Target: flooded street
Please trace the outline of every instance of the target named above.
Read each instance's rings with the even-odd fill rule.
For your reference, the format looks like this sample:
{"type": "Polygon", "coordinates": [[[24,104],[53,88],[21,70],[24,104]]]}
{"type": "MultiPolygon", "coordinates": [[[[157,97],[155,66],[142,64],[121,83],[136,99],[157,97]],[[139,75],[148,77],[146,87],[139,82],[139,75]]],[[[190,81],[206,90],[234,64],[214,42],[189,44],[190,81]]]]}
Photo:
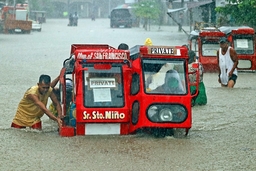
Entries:
{"type": "MultiPolygon", "coordinates": [[[[221,88],[217,80],[217,73],[205,73],[204,78],[208,100],[208,105],[193,107],[193,123],[187,138],[179,139],[168,137],[156,139],[152,136],[142,134],[123,136],[77,136],[69,138],[59,136],[57,130],[57,124],[44,115],[43,119],[43,131],[37,131],[28,129],[20,130],[9,128],[16,111],[19,102],[27,88],[36,84],[41,74],[49,74],[53,79],[58,75],[65,59],[69,57],[71,44],[86,43],[108,44],[115,47],[124,42],[131,46],[143,44],[146,38],[151,38],[153,45],[182,45],[187,43],[186,34],[178,32],[178,27],[151,26],[150,31],[146,31],[141,28],[110,28],[109,19],[100,19],[93,21],[86,19],[80,19],[77,27],[67,27],[68,20],[49,19],[43,25],[42,32],[31,32],[31,34],[22,34],[10,35],[0,34],[0,72],[1,76],[0,89],[0,107],[1,111],[0,128],[0,170],[10,171],[19,170],[34,171],[77,170],[99,171],[97,170],[116,171],[122,170],[127,171],[139,170],[144,171],[168,171],[172,170],[177,171],[251,171],[256,170],[256,134],[256,104],[256,72],[239,72],[237,82],[234,89],[221,88]]],[[[184,28],[189,31],[189,27],[184,28]]]]}

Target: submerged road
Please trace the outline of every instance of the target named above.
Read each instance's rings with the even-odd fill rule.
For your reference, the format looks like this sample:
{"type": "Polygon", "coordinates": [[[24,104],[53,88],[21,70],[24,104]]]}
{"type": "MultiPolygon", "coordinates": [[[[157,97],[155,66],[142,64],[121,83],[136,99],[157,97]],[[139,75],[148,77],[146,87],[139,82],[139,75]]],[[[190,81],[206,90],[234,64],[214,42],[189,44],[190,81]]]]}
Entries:
{"type": "Polygon", "coordinates": [[[42,32],[33,32],[29,34],[5,35],[0,33],[0,72],[1,76],[0,89],[0,107],[1,111],[0,128],[0,170],[10,171],[19,170],[33,171],[80,170],[96,171],[100,170],[113,171],[123,170],[128,171],[142,170],[177,171],[252,171],[256,170],[255,160],[256,156],[256,128],[255,124],[256,116],[255,94],[256,90],[256,73],[250,72],[240,72],[234,89],[221,88],[217,81],[217,73],[205,73],[204,78],[208,99],[208,105],[193,107],[193,124],[187,138],[179,139],[168,137],[161,139],[157,139],[151,136],[142,134],[123,136],[77,136],[69,138],[59,136],[57,130],[57,124],[43,116],[43,131],[37,131],[28,129],[18,130],[9,128],[18,104],[26,89],[37,83],[40,74],[49,74],[54,78],[59,74],[63,61],[69,57],[71,43],[103,43],[116,47],[123,42],[127,43],[130,47],[140,44],[144,44],[145,39],[150,37],[154,45],[182,45],[187,43],[186,35],[177,31],[179,27],[166,27],[151,26],[150,31],[146,31],[141,28],[109,28],[109,19],[100,19],[93,21],[86,19],[80,19],[77,27],[67,27],[68,20],[49,19],[43,25],[42,32]]]}

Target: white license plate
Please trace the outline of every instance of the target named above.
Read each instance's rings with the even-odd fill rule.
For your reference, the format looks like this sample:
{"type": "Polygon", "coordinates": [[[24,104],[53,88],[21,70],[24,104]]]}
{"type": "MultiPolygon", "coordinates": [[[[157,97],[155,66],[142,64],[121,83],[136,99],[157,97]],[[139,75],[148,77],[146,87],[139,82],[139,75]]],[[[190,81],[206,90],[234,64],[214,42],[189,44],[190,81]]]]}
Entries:
{"type": "Polygon", "coordinates": [[[21,29],[15,29],[15,32],[21,32],[21,29]]]}

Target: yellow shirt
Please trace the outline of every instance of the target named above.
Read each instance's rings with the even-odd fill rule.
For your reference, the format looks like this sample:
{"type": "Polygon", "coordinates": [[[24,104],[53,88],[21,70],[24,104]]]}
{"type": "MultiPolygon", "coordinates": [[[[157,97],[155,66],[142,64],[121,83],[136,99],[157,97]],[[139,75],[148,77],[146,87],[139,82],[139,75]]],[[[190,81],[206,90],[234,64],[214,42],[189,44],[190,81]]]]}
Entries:
{"type": "Polygon", "coordinates": [[[57,109],[56,108],[52,102],[49,106],[49,109],[54,115],[55,116],[57,117],[58,115],[57,109]]]}
{"type": "Polygon", "coordinates": [[[46,106],[47,104],[48,99],[51,94],[52,90],[52,88],[50,87],[47,93],[43,95],[42,96],[39,92],[38,86],[33,86],[26,91],[23,97],[18,106],[15,117],[14,116],[13,123],[14,123],[20,126],[25,126],[30,127],[35,124],[39,122],[40,122],[40,118],[44,115],[44,112],[31,100],[26,97],[30,94],[36,95],[42,103],[46,106]]]}

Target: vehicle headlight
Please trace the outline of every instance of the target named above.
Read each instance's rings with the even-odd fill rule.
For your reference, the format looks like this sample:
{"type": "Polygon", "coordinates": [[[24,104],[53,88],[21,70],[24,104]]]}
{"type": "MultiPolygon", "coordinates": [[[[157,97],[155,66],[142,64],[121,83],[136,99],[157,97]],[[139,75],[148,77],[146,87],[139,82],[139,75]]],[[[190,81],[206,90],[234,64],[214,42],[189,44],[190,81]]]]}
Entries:
{"type": "Polygon", "coordinates": [[[147,111],[147,115],[148,119],[152,122],[170,122],[179,123],[185,121],[188,116],[188,112],[186,108],[182,105],[178,104],[154,104],[149,107],[147,111]]]}
{"type": "Polygon", "coordinates": [[[163,122],[168,121],[172,121],[173,117],[171,110],[167,108],[162,109],[159,113],[159,117],[160,121],[165,121],[163,122]]]}

